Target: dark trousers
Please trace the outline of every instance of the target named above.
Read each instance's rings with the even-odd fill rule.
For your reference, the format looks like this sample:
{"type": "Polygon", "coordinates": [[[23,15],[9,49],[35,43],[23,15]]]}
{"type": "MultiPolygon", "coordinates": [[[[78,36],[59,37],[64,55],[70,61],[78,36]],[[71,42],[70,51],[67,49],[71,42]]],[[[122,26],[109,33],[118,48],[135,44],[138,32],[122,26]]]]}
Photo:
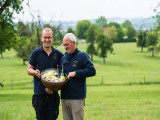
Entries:
{"type": "Polygon", "coordinates": [[[51,95],[33,95],[32,100],[32,104],[36,112],[36,119],[39,120],[56,120],[58,118],[59,110],[59,105],[60,101],[58,93],[57,92],[51,95]]]}

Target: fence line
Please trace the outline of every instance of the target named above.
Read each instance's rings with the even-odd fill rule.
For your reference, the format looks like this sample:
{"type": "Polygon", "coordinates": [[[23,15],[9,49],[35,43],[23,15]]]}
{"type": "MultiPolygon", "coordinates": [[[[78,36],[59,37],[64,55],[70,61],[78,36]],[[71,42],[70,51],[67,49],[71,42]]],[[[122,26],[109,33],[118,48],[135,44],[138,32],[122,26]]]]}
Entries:
{"type": "MultiPolygon", "coordinates": [[[[136,85],[141,84],[160,84],[160,79],[156,81],[155,79],[155,81],[151,81],[147,80],[145,75],[143,76],[141,80],[137,81],[133,81],[125,82],[127,81],[119,83],[116,81],[113,82],[112,80],[112,82],[108,80],[110,78],[108,78],[103,75],[101,75],[99,80],[96,80],[91,77],[92,78],[87,78],[87,86],[97,86],[112,85],[134,85],[138,84],[136,85]]],[[[0,81],[0,88],[8,88],[12,89],[17,88],[33,88],[33,79],[26,79],[26,77],[23,81],[22,79],[20,80],[13,80],[13,79],[9,81],[8,80],[6,81],[4,80],[0,81]]]]}

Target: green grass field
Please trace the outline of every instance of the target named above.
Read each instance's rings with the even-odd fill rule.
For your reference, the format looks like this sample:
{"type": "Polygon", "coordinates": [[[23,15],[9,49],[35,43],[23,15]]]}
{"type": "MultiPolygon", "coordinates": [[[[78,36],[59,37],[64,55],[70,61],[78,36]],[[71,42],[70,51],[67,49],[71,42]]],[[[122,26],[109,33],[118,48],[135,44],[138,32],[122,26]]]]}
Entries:
{"type": "MultiPolygon", "coordinates": [[[[94,56],[94,60],[93,62],[96,68],[97,73],[95,77],[87,78],[87,94],[85,110],[85,120],[160,120],[160,76],[159,72],[160,64],[159,65],[160,56],[151,57],[151,53],[144,49],[144,53],[140,52],[140,48],[137,48],[135,43],[118,43],[114,45],[114,54],[108,54],[105,66],[103,63],[103,59],[96,56],[94,56]],[[103,86],[102,83],[102,75],[103,77],[103,86]]],[[[14,50],[4,52],[4,58],[0,58],[0,83],[4,84],[3,89],[0,85],[0,120],[35,120],[35,113],[32,107],[31,101],[33,93],[33,78],[30,76],[28,76],[26,71],[28,64],[26,61],[26,65],[22,65],[22,60],[16,57],[14,50]]],[[[87,45],[78,45],[78,48],[83,51],[87,50],[86,49],[87,45]]],[[[61,105],[60,107],[60,114],[58,120],[62,120],[62,116],[61,105]]],[[[58,49],[64,52],[63,47],[58,47],[58,49]]]]}

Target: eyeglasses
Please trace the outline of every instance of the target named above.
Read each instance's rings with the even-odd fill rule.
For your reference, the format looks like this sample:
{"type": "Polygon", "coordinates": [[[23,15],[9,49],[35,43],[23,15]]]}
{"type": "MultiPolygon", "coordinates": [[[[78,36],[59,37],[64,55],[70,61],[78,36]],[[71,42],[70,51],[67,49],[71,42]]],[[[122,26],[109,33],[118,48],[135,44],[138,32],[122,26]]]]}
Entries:
{"type": "Polygon", "coordinates": [[[53,38],[51,37],[43,37],[43,39],[48,40],[46,39],[50,40],[53,38]]]}
{"type": "Polygon", "coordinates": [[[68,47],[70,45],[68,44],[63,44],[64,47],[68,47]]]}
{"type": "Polygon", "coordinates": [[[74,42],[70,42],[70,43],[63,44],[64,47],[68,47],[69,45],[73,43],[74,42]]]}

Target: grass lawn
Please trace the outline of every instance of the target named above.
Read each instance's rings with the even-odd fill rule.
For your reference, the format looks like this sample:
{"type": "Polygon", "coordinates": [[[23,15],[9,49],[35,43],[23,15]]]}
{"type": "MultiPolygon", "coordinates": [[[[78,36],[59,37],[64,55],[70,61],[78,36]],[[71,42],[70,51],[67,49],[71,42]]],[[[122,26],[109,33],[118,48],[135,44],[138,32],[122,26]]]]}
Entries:
{"type": "MultiPolygon", "coordinates": [[[[160,86],[158,85],[121,85],[119,86],[88,86],[87,89],[87,96],[85,104],[85,120],[160,120],[160,86]]],[[[0,120],[35,120],[35,113],[33,108],[31,102],[33,91],[32,89],[1,89],[0,92],[0,120]]],[[[60,112],[58,120],[62,120],[62,116],[61,105],[60,107],[60,112]]]]}
{"type": "MultiPolygon", "coordinates": [[[[142,54],[141,48],[137,48],[135,43],[117,43],[113,45],[114,49],[114,53],[112,54],[109,53],[106,59],[106,65],[103,64],[103,59],[96,56],[94,56],[94,60],[93,62],[96,68],[97,75],[87,79],[87,94],[85,110],[85,120],[160,120],[160,77],[159,70],[160,66],[159,62],[160,60],[160,56],[151,57],[151,52],[147,52],[146,48],[142,54]]],[[[31,101],[33,93],[33,78],[27,75],[27,70],[28,62],[26,62],[26,65],[22,65],[22,59],[16,57],[16,52],[12,48],[10,51],[6,51],[3,55],[4,57],[0,59],[0,82],[4,85],[3,89],[0,85],[0,120],[35,120],[35,114],[31,101]]],[[[88,45],[78,45],[78,49],[85,51],[87,46],[88,45]]],[[[58,120],[62,120],[62,116],[61,105],[60,107],[60,114],[58,120]]],[[[58,47],[58,49],[64,52],[63,47],[58,47]]]]}

